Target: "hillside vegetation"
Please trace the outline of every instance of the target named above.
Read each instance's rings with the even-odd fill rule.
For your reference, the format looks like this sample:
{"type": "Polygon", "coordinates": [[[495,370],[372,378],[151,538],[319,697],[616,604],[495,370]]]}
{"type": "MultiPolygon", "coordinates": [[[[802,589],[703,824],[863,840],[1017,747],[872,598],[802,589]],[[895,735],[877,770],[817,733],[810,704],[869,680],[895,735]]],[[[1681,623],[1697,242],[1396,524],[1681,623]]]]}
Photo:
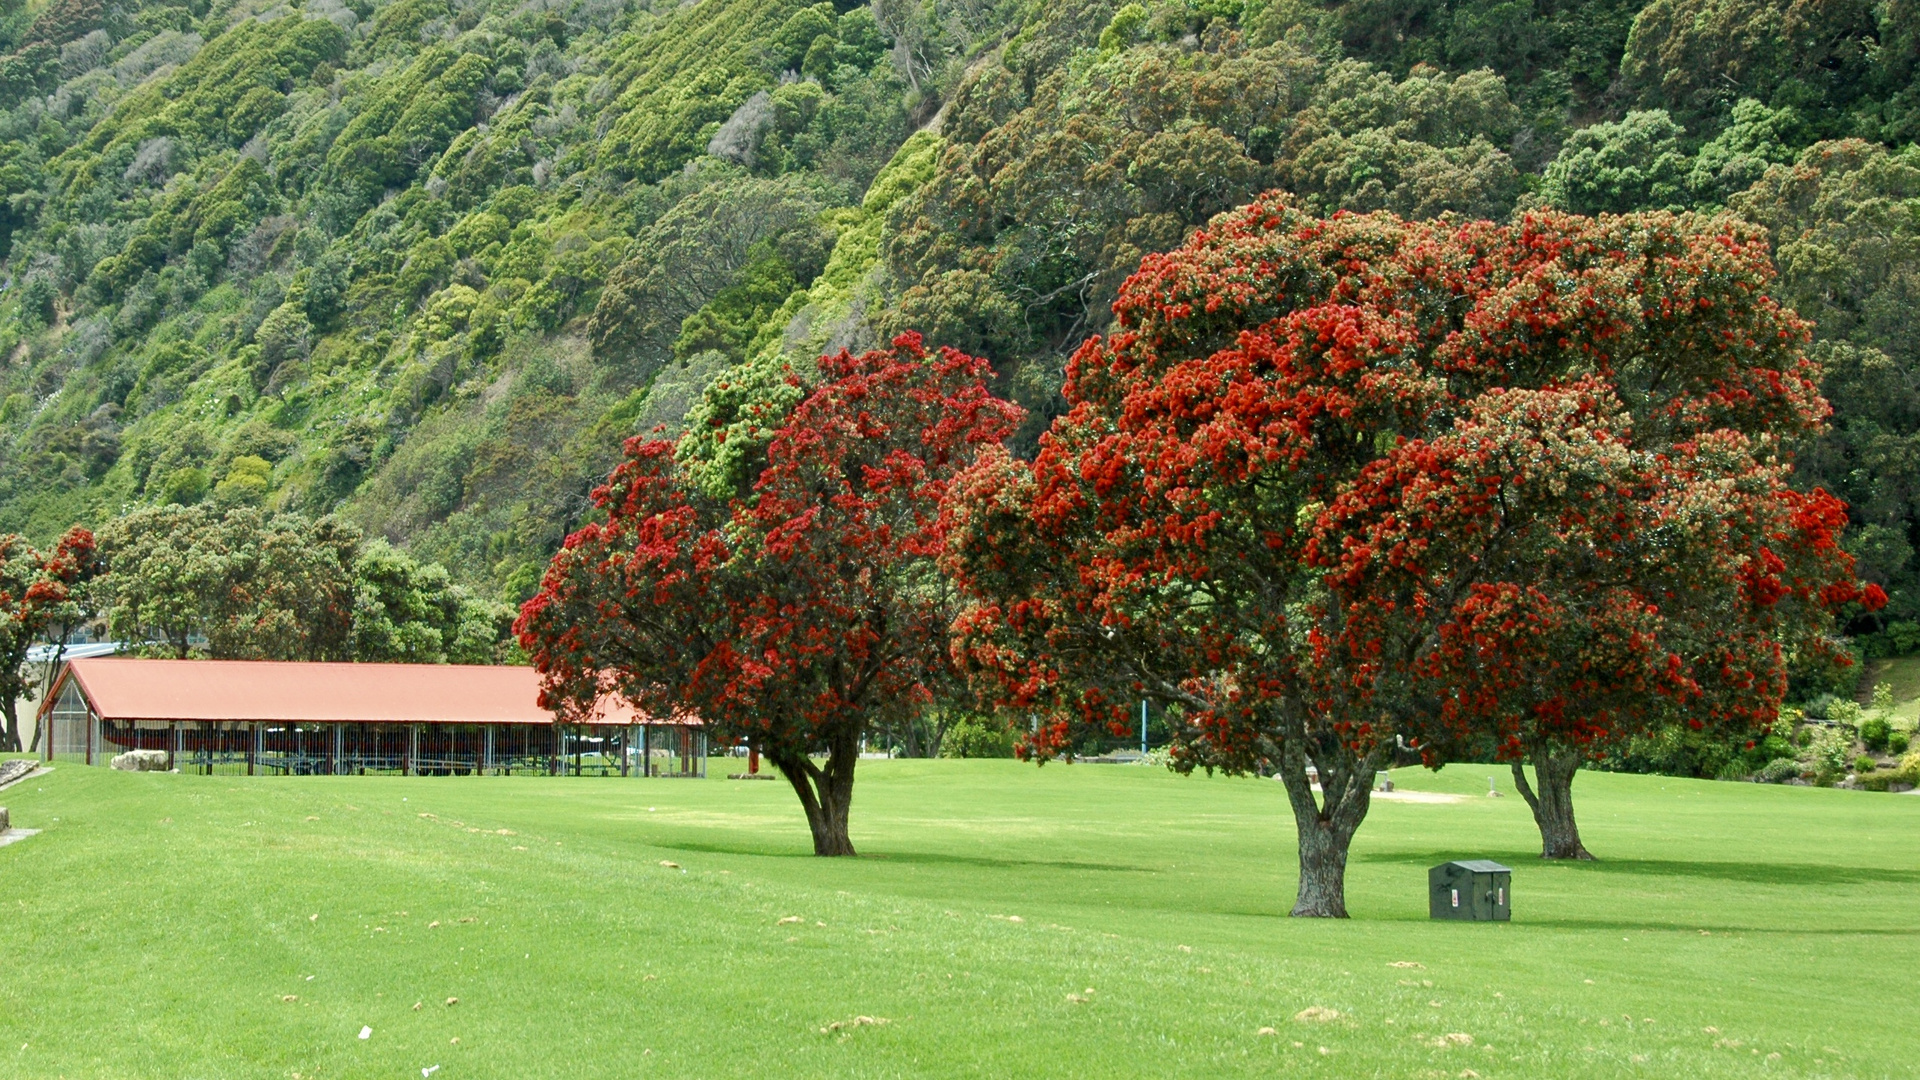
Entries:
{"type": "Polygon", "coordinates": [[[1608,0],[1604,3],[1346,0],[879,0],[868,6],[788,0],[301,0],[0,2],[0,526],[46,540],[76,521],[98,526],[136,506],[176,503],[337,514],[499,600],[522,600],[629,434],[690,430],[681,453],[716,491],[741,486],[819,352],[872,346],[907,328],[990,359],[997,387],[1031,410],[1015,444],[1027,448],[1057,408],[1065,356],[1105,326],[1117,287],[1146,254],[1171,248],[1212,215],[1279,186],[1308,208],[1508,218],[1546,204],[1589,214],[1653,208],[1739,213],[1771,230],[1785,300],[1816,320],[1834,426],[1802,453],[1801,472],[1854,504],[1853,549],[1894,602],[1857,631],[1874,654],[1920,649],[1920,343],[1906,329],[1920,290],[1920,10],[1909,0],[1608,0]]]}

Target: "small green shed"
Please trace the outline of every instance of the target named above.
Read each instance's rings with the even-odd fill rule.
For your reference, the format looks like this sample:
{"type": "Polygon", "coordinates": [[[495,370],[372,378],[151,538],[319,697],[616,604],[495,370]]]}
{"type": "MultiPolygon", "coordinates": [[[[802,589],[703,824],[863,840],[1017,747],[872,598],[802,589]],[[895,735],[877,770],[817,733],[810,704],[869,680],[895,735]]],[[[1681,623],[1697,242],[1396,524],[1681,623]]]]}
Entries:
{"type": "Polygon", "coordinates": [[[1508,921],[1511,917],[1511,868],[1489,860],[1459,860],[1436,866],[1429,871],[1431,918],[1467,921],[1508,921]]]}

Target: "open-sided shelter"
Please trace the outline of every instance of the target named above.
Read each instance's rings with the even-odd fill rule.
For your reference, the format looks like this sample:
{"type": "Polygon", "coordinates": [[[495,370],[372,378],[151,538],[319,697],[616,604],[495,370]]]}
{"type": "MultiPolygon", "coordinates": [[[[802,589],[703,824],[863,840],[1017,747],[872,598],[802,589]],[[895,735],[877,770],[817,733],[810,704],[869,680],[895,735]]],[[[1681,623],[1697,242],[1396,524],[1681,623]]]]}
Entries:
{"type": "Polygon", "coordinates": [[[130,749],[159,750],[168,755],[167,767],[206,774],[302,774],[705,776],[706,734],[695,717],[649,717],[610,696],[591,723],[562,724],[538,704],[539,674],[530,667],[142,659],[103,657],[68,661],[39,710],[46,759],[99,765],[130,749]]]}

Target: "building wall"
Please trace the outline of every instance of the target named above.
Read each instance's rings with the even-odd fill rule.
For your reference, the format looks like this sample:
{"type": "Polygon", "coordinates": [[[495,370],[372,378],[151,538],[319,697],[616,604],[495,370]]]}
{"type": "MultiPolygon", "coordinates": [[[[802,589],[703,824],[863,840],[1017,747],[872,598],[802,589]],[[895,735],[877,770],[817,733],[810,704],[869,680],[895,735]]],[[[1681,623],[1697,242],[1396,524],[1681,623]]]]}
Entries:
{"type": "Polygon", "coordinates": [[[33,745],[33,739],[36,728],[36,712],[39,702],[37,698],[31,700],[23,698],[15,701],[16,713],[20,723],[20,735],[23,751],[28,747],[33,745]]]}

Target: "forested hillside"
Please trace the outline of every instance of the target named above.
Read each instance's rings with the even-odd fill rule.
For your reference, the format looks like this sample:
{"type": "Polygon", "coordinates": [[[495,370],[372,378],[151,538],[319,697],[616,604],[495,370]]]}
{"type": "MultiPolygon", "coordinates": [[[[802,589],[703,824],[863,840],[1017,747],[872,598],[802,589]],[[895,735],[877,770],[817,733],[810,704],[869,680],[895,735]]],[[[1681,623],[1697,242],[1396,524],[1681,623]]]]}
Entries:
{"type": "Polygon", "coordinates": [[[999,388],[1031,410],[1014,443],[1026,448],[1055,411],[1066,355],[1106,325],[1117,288],[1145,254],[1170,249],[1211,216],[1277,186],[1308,209],[1510,218],[1543,205],[1592,214],[1656,208],[1738,213],[1770,231],[1785,299],[1816,322],[1833,427],[1801,454],[1802,481],[1827,485],[1854,505],[1850,545],[1894,600],[1861,634],[1869,652],[1920,650],[1920,334],[1920,6],[1912,0],[1346,0],[878,0],[869,6],[789,0],[186,0],[0,0],[0,527],[46,541],[76,521],[99,526],[137,506],[176,503],[338,515],[502,601],[523,599],[627,436],[657,426],[690,431],[681,453],[716,491],[741,485],[820,351],[871,346],[908,327],[991,360],[999,388]]]}

